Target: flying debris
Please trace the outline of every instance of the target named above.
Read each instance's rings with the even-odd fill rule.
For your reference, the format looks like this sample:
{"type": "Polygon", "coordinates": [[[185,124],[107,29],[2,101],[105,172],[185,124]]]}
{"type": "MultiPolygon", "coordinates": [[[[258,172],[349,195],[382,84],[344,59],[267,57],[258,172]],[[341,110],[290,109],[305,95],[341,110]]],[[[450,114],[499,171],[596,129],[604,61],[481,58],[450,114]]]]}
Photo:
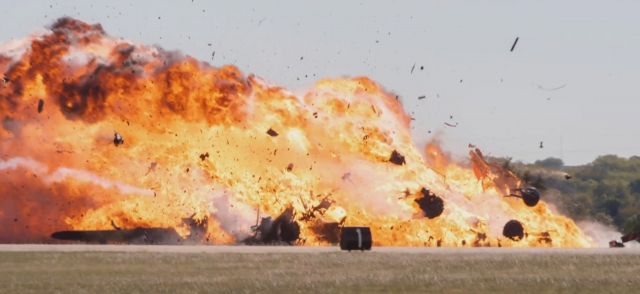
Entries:
{"type": "Polygon", "coordinates": [[[5,85],[10,82],[10,80],[7,76],[3,75],[2,78],[3,85],[5,85]]]}
{"type": "Polygon", "coordinates": [[[266,133],[271,136],[274,137],[275,137],[279,135],[278,132],[277,132],[271,128],[266,132],[266,133]]]}
{"type": "Polygon", "coordinates": [[[456,127],[458,126],[458,122],[454,122],[456,123],[454,124],[448,122],[444,122],[445,125],[449,127],[456,127]]]}
{"type": "Polygon", "coordinates": [[[415,68],[416,64],[414,63],[411,69],[410,73],[412,74],[415,68]]]}
{"type": "Polygon", "coordinates": [[[539,148],[541,149],[545,148],[544,147],[543,141],[540,141],[539,144],[539,148]]]}
{"type": "Polygon", "coordinates": [[[367,250],[371,250],[372,244],[372,236],[371,231],[369,227],[343,227],[341,231],[340,240],[340,246],[341,250],[360,250],[362,251],[367,250]]]}
{"type": "Polygon", "coordinates": [[[538,89],[548,91],[555,91],[563,88],[567,86],[567,84],[563,84],[561,85],[556,87],[550,88],[545,87],[541,85],[537,85],[538,89]]]}
{"type": "Polygon", "coordinates": [[[287,171],[290,172],[292,171],[294,166],[293,163],[289,163],[286,168],[287,171]]]}
{"type": "Polygon", "coordinates": [[[430,219],[436,218],[442,214],[444,210],[444,203],[442,199],[434,194],[426,188],[422,188],[421,193],[423,197],[415,200],[415,201],[419,206],[422,210],[425,216],[430,219]]]}
{"type": "Polygon", "coordinates": [[[521,198],[526,205],[530,207],[533,207],[539,202],[540,198],[540,194],[538,190],[536,188],[532,187],[525,187],[527,188],[519,189],[514,189],[512,193],[507,196],[521,198]]]}
{"type": "Polygon", "coordinates": [[[43,99],[39,99],[38,102],[37,109],[38,113],[41,113],[43,110],[44,105],[44,101],[43,99]]]}
{"type": "Polygon", "coordinates": [[[201,160],[202,161],[207,160],[205,159],[209,158],[209,154],[207,151],[206,153],[200,154],[199,157],[201,160]]]}
{"type": "Polygon", "coordinates": [[[124,140],[122,136],[117,132],[115,132],[113,142],[115,146],[118,146],[124,144],[124,140]]]}
{"type": "Polygon", "coordinates": [[[424,95],[420,96],[419,95],[418,99],[421,100],[426,98],[426,96],[424,95]]]}
{"type": "Polygon", "coordinates": [[[568,180],[572,179],[572,175],[569,174],[565,174],[564,177],[567,181],[568,180]]]}
{"type": "Polygon", "coordinates": [[[519,241],[523,239],[524,237],[524,228],[522,224],[517,220],[510,220],[504,225],[503,232],[503,236],[504,236],[515,241],[519,241]]]}
{"type": "Polygon", "coordinates": [[[513,52],[518,42],[519,38],[520,37],[516,37],[516,38],[513,43],[511,47],[510,52],[513,52]]]}
{"type": "Polygon", "coordinates": [[[398,165],[402,165],[406,164],[405,157],[398,152],[397,150],[393,150],[393,151],[389,159],[390,162],[395,164],[398,165]]]}

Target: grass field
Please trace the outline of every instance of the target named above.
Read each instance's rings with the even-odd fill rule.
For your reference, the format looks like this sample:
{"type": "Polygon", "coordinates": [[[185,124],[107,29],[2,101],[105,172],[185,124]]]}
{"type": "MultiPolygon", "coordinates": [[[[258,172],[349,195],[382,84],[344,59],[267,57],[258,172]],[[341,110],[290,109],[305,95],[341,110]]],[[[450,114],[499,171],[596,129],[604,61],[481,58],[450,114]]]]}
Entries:
{"type": "Polygon", "coordinates": [[[249,293],[343,292],[359,293],[382,292],[416,292],[476,293],[483,292],[553,293],[566,292],[593,293],[636,293],[640,287],[640,251],[624,249],[573,251],[535,250],[409,250],[393,249],[368,252],[341,252],[331,249],[305,249],[288,251],[287,247],[270,250],[235,249],[221,250],[147,249],[132,246],[124,253],[117,249],[82,251],[60,249],[27,251],[0,249],[0,292],[21,293],[87,292],[120,293],[171,293],[182,292],[249,293]]]}

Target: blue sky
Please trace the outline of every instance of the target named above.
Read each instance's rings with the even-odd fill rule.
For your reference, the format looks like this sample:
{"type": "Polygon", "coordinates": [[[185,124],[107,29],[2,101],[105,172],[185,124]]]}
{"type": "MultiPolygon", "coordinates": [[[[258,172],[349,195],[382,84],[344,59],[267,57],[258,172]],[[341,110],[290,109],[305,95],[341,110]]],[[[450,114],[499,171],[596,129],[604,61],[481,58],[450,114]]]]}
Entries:
{"type": "Polygon", "coordinates": [[[247,74],[251,73],[296,92],[302,92],[320,78],[351,76],[368,76],[400,96],[407,111],[415,118],[413,130],[418,145],[438,136],[448,150],[460,155],[465,155],[468,142],[476,144],[489,154],[529,161],[553,156],[562,158],[568,164],[584,164],[603,154],[640,155],[640,94],[638,83],[640,76],[640,2],[634,1],[266,1],[30,1],[19,2],[2,0],[0,43],[23,37],[46,26],[61,16],[67,15],[92,23],[101,23],[109,34],[136,42],[159,45],[168,49],[180,51],[215,65],[234,64],[247,74]],[[508,52],[516,37],[520,38],[514,52],[508,52]],[[458,122],[455,128],[445,126],[443,122],[458,122]],[[563,86],[560,90],[544,90],[563,86]]]}

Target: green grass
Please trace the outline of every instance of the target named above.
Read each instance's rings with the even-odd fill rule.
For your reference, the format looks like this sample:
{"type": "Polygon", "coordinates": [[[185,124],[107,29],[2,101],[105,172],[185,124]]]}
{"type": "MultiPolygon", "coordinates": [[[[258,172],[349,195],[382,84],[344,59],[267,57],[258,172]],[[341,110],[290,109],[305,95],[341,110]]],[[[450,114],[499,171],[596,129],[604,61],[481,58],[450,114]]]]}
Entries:
{"type": "Polygon", "coordinates": [[[359,293],[382,292],[417,292],[475,293],[482,292],[554,293],[563,292],[598,293],[636,293],[640,287],[640,254],[545,254],[527,253],[505,254],[442,253],[434,254],[362,252],[288,253],[199,253],[43,252],[0,252],[0,292],[25,293],[79,293],[167,293],[186,292],[245,293],[348,292],[359,293]]]}

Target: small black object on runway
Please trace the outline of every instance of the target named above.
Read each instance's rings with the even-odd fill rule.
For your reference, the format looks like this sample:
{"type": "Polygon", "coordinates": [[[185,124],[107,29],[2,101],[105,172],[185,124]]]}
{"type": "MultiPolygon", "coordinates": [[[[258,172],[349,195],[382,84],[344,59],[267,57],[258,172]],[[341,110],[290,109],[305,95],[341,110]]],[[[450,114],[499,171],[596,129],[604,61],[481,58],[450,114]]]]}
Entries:
{"type": "Polygon", "coordinates": [[[371,250],[372,244],[372,236],[371,231],[369,227],[343,227],[341,231],[340,242],[340,246],[341,250],[360,250],[362,251],[367,250],[371,250]]]}

